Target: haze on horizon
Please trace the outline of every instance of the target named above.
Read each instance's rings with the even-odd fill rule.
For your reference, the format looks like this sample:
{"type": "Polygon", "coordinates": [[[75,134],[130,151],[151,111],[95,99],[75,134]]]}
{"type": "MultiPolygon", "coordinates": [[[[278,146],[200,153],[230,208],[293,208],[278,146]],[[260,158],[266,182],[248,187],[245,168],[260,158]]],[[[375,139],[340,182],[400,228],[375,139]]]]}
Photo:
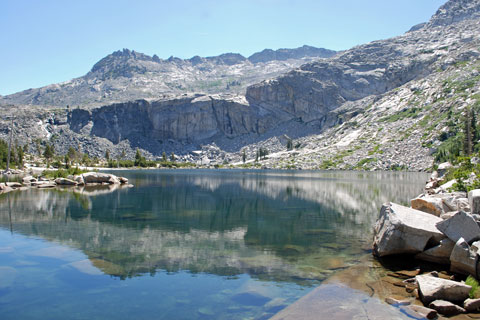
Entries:
{"type": "Polygon", "coordinates": [[[0,53],[0,94],[5,95],[28,89],[65,81],[84,75],[100,59],[116,50],[127,48],[165,59],[172,55],[182,58],[189,58],[196,55],[213,56],[228,52],[237,52],[247,56],[264,49],[292,48],[308,45],[336,50],[348,49],[359,44],[400,35],[416,24],[427,21],[446,0],[405,1],[395,2],[376,0],[365,2],[350,0],[339,0],[334,2],[323,0],[264,0],[224,1],[207,0],[200,2],[191,0],[167,1],[144,0],[133,3],[127,0],[117,0],[69,2],[56,0],[34,1],[23,0],[11,1],[0,2],[0,26],[2,42],[0,53]]]}

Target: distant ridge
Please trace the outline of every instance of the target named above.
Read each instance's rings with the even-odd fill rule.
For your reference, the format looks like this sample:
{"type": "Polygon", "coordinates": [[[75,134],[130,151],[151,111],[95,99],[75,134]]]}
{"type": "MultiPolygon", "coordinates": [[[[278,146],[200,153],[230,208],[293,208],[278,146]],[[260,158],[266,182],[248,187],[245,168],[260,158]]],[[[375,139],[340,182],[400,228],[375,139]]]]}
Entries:
{"type": "Polygon", "coordinates": [[[86,75],[62,83],[50,85],[35,89],[30,89],[9,95],[0,98],[0,104],[22,104],[56,106],[75,105],[95,105],[149,98],[160,98],[164,95],[174,95],[200,92],[214,94],[228,93],[239,94],[244,94],[246,87],[263,80],[281,75],[305,63],[322,58],[328,58],[333,56],[337,53],[332,50],[317,48],[306,45],[295,49],[280,49],[276,50],[266,49],[247,58],[238,53],[225,53],[217,56],[205,57],[195,56],[189,59],[183,59],[171,56],[167,59],[161,59],[156,54],[152,56],[132,50],[126,49],[116,51],[99,60],[86,75]],[[267,63],[269,68],[264,68],[267,63]]]}

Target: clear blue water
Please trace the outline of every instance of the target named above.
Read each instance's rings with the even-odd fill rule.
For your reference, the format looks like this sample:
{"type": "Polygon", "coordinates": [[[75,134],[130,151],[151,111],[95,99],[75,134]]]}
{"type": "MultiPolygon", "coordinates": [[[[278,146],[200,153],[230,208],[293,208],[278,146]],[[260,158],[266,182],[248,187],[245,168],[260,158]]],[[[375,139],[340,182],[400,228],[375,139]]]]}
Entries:
{"type": "Polygon", "coordinates": [[[373,225],[382,203],[388,201],[404,203],[421,191],[427,175],[412,173],[395,173],[248,171],[159,170],[155,171],[120,171],[116,173],[128,177],[135,188],[74,188],[58,190],[31,190],[0,195],[0,319],[266,319],[307,293],[336,271],[358,263],[360,257],[369,253],[373,225]]]}

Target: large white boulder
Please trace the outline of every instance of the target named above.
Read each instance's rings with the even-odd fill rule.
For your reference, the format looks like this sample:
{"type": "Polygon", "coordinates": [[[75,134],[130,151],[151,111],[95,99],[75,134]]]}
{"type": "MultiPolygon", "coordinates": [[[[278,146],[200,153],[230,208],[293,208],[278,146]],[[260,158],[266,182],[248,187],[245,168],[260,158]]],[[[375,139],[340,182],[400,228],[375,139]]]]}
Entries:
{"type": "Polygon", "coordinates": [[[468,298],[471,286],[465,284],[460,282],[434,277],[430,275],[420,275],[416,277],[418,286],[420,298],[425,305],[429,305],[430,303],[436,300],[444,300],[452,302],[462,302],[468,298]]]}
{"type": "Polygon", "coordinates": [[[463,211],[459,211],[450,218],[449,219],[440,221],[436,225],[437,228],[453,241],[456,242],[462,237],[466,242],[470,243],[472,241],[480,238],[480,228],[473,217],[469,214],[463,211]]]}
{"type": "Polygon", "coordinates": [[[467,275],[472,275],[477,278],[477,264],[478,256],[476,252],[472,251],[470,247],[466,241],[461,237],[455,244],[450,257],[450,270],[453,272],[459,273],[467,275]]]}
{"type": "Polygon", "coordinates": [[[76,186],[77,184],[78,183],[74,181],[66,178],[56,178],[55,181],[56,184],[59,185],[72,186],[76,186]]]}
{"type": "Polygon", "coordinates": [[[120,182],[116,176],[110,174],[95,172],[90,172],[82,174],[83,179],[85,184],[94,183],[101,183],[116,184],[120,184],[120,182]]]}
{"type": "Polygon", "coordinates": [[[442,232],[437,229],[436,224],[444,220],[433,215],[393,203],[387,203],[382,206],[379,217],[375,225],[374,234],[374,253],[378,256],[385,256],[395,254],[414,254],[423,252],[428,242],[438,243],[446,237],[442,232]]]}

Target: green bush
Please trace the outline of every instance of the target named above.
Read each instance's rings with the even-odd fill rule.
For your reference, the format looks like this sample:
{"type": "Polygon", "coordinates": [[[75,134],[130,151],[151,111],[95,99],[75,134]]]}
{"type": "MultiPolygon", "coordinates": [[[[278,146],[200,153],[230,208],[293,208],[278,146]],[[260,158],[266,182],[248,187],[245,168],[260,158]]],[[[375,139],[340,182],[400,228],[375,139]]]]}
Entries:
{"type": "Polygon", "coordinates": [[[469,298],[473,299],[480,298],[479,284],[477,280],[473,277],[470,275],[469,275],[466,280],[465,283],[466,284],[472,287],[472,288],[469,293],[469,298]]]}
{"type": "Polygon", "coordinates": [[[75,167],[67,169],[49,170],[45,170],[42,172],[42,176],[49,178],[55,179],[58,178],[66,178],[70,175],[77,175],[88,172],[88,170],[79,169],[78,167],[75,167]]]}

